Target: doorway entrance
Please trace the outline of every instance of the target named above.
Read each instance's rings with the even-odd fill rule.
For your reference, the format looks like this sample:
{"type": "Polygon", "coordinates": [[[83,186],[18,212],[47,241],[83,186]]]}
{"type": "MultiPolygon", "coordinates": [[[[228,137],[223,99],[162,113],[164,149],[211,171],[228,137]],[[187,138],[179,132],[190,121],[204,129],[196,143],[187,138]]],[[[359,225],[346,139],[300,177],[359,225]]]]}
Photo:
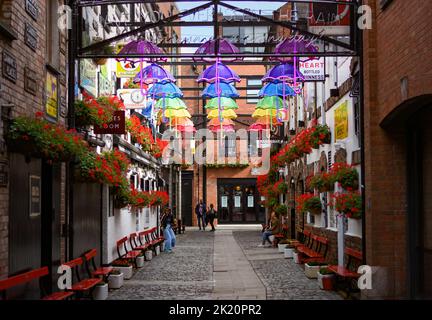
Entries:
{"type": "Polygon", "coordinates": [[[218,223],[224,224],[231,223],[240,224],[265,223],[265,211],[264,207],[260,205],[260,199],[256,185],[256,179],[217,179],[218,197],[218,223]]]}

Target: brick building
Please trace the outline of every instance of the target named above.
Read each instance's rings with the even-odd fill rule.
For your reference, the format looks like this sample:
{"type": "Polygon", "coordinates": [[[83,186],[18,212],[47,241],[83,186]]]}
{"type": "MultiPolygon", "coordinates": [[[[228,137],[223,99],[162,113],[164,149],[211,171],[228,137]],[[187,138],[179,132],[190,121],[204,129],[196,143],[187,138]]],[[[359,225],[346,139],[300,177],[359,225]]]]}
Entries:
{"type": "Polygon", "coordinates": [[[366,243],[367,265],[380,267],[379,285],[368,294],[372,297],[413,298],[432,298],[432,281],[430,275],[432,264],[432,230],[430,170],[431,152],[430,139],[431,133],[430,129],[432,97],[432,67],[430,63],[432,56],[432,36],[428,17],[432,11],[432,2],[419,0],[411,1],[373,1],[367,0],[363,2],[372,8],[373,25],[371,30],[364,30],[364,108],[365,112],[366,222],[366,243]]]}

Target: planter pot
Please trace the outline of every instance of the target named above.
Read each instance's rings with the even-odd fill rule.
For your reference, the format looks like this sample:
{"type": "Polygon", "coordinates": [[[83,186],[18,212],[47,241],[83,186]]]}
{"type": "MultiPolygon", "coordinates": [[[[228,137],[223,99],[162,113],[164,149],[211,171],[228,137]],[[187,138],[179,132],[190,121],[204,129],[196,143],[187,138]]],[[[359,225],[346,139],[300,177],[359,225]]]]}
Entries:
{"type": "Polygon", "coordinates": [[[317,279],[320,289],[329,291],[333,290],[333,288],[335,276],[330,274],[331,275],[323,275],[319,273],[318,274],[317,279]]]}
{"type": "Polygon", "coordinates": [[[315,279],[318,277],[318,273],[320,269],[321,268],[326,266],[310,266],[310,265],[306,263],[305,265],[305,269],[304,271],[306,276],[311,279],[315,279]]]}
{"type": "Polygon", "coordinates": [[[136,262],[137,268],[141,268],[145,266],[144,265],[145,258],[142,254],[142,256],[138,256],[136,259],[136,262]]]}
{"type": "Polygon", "coordinates": [[[160,253],[160,246],[156,246],[155,249],[155,256],[158,256],[160,253]]]}
{"type": "Polygon", "coordinates": [[[285,247],[286,249],[287,244],[278,244],[278,250],[280,253],[284,253],[285,247]]]}
{"type": "Polygon", "coordinates": [[[151,250],[147,250],[146,252],[145,250],[145,260],[147,261],[151,261],[153,256],[153,254],[151,250]]]}
{"type": "Polygon", "coordinates": [[[300,254],[297,252],[293,252],[293,257],[294,263],[299,264],[301,264],[300,258],[300,254]]]}
{"type": "Polygon", "coordinates": [[[292,248],[285,248],[284,251],[284,258],[293,258],[294,250],[296,249],[292,248]]]}
{"type": "Polygon", "coordinates": [[[108,283],[104,283],[103,285],[99,285],[95,286],[92,292],[93,299],[96,300],[106,300],[108,297],[108,283]]]}
{"type": "Polygon", "coordinates": [[[110,274],[108,278],[108,284],[110,289],[117,289],[122,287],[124,282],[124,274],[122,273],[118,274],[110,274]]]}
{"type": "Polygon", "coordinates": [[[126,280],[132,278],[133,272],[133,267],[131,266],[114,266],[116,267],[112,267],[116,270],[118,270],[123,273],[125,281],[126,280]]]}

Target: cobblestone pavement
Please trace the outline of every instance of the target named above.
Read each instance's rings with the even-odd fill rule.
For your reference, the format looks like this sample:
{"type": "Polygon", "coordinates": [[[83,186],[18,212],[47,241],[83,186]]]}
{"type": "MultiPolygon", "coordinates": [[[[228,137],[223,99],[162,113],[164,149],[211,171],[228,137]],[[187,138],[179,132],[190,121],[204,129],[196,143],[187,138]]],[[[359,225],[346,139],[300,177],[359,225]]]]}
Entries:
{"type": "Polygon", "coordinates": [[[144,267],[139,269],[130,280],[126,280],[124,286],[120,289],[111,291],[108,299],[119,300],[173,300],[210,299],[213,289],[213,259],[214,233],[210,232],[188,231],[185,234],[177,235],[177,244],[172,253],[164,253],[155,257],[149,262],[146,261],[144,267]]]}
{"type": "Polygon", "coordinates": [[[292,259],[284,259],[282,254],[277,252],[276,248],[259,248],[261,232],[257,231],[236,231],[232,234],[246,255],[256,273],[266,288],[267,299],[276,300],[337,300],[342,298],[337,293],[320,290],[315,279],[308,279],[304,274],[302,266],[294,263],[292,259]]]}

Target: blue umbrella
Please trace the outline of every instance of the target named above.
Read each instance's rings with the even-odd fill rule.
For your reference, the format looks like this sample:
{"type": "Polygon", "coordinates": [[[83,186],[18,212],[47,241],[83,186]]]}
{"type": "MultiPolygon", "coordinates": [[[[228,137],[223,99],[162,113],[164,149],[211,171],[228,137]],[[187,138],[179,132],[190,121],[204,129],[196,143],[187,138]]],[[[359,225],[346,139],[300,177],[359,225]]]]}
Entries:
{"type": "Polygon", "coordinates": [[[270,82],[272,83],[267,83],[259,92],[259,97],[270,96],[279,96],[283,97],[288,96],[296,96],[296,94],[294,90],[287,84],[286,84],[279,82],[270,82]]]}
{"type": "Polygon", "coordinates": [[[149,97],[153,97],[157,99],[164,98],[162,97],[173,98],[182,98],[183,94],[181,90],[173,83],[169,82],[164,82],[166,83],[156,83],[149,89],[147,93],[149,97]]]}
{"type": "Polygon", "coordinates": [[[150,119],[152,118],[152,109],[153,105],[152,101],[148,101],[146,107],[142,109],[141,108],[141,113],[145,118],[150,119]]]}
{"type": "Polygon", "coordinates": [[[224,82],[220,82],[219,85],[220,95],[218,95],[217,85],[215,83],[211,84],[204,89],[202,96],[205,98],[214,98],[219,96],[224,97],[233,98],[237,98],[240,96],[239,95],[236,88],[232,85],[228,83],[224,82]]]}

